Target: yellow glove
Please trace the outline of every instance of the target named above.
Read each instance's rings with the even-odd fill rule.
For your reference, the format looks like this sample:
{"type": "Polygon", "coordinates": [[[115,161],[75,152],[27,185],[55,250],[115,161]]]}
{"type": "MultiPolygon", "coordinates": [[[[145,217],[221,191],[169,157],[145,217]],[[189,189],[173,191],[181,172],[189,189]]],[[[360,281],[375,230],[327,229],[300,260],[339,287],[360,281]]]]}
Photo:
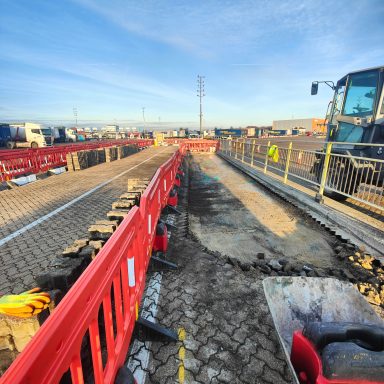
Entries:
{"type": "Polygon", "coordinates": [[[40,292],[40,288],[34,288],[34,289],[27,291],[17,295],[7,295],[0,297],[0,313],[13,316],[25,318],[31,317],[39,313],[48,307],[51,300],[49,294],[44,292],[40,292]]]}

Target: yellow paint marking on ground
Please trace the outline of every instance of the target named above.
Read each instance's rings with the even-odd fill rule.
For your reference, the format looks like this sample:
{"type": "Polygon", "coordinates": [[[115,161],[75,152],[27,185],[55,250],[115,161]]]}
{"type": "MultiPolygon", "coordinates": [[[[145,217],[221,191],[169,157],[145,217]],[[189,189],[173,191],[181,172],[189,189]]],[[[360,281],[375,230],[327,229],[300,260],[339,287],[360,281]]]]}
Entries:
{"type": "Polygon", "coordinates": [[[186,334],[185,329],[183,328],[179,328],[178,331],[178,336],[179,340],[183,343],[180,347],[179,350],[179,358],[180,362],[179,363],[178,376],[179,382],[180,384],[184,384],[185,380],[185,370],[184,366],[185,352],[184,342],[186,334]]]}

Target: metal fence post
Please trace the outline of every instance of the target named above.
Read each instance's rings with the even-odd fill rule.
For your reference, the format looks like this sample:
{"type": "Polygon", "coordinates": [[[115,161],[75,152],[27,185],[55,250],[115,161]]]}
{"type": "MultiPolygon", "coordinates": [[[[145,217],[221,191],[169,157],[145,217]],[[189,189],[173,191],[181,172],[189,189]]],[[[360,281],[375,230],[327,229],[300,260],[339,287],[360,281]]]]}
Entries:
{"type": "Polygon", "coordinates": [[[265,160],[264,173],[267,173],[268,161],[268,154],[270,146],[270,141],[268,141],[267,147],[265,160]]]}
{"type": "Polygon", "coordinates": [[[231,158],[232,154],[232,138],[231,138],[227,141],[229,141],[229,155],[231,158]]]}
{"type": "Polygon", "coordinates": [[[255,144],[255,140],[253,140],[252,143],[252,149],[251,162],[251,166],[253,166],[254,162],[254,158],[255,144]]]}
{"type": "Polygon", "coordinates": [[[332,147],[332,143],[328,141],[326,148],[326,150],[324,162],[322,171],[322,175],[318,195],[320,196],[316,196],[316,200],[317,200],[321,201],[323,196],[328,174],[329,164],[331,153],[332,147]]]}
{"type": "Polygon", "coordinates": [[[235,144],[235,159],[237,159],[238,147],[237,143],[238,145],[238,139],[236,139],[235,144]]]}
{"type": "Polygon", "coordinates": [[[284,176],[284,182],[286,185],[288,176],[289,170],[290,159],[292,148],[292,142],[290,142],[288,148],[286,163],[285,171],[284,176]]]}
{"type": "Polygon", "coordinates": [[[246,145],[245,141],[245,139],[242,143],[242,162],[244,162],[244,158],[245,148],[245,143],[246,145]]]}

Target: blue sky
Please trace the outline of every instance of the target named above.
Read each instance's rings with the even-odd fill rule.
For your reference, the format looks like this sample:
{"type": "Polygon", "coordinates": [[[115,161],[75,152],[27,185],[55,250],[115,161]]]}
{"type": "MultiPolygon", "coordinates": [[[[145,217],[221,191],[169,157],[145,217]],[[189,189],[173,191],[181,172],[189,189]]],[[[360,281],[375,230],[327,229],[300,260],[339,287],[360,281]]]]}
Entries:
{"type": "Polygon", "coordinates": [[[198,127],[199,106],[196,94],[198,74],[205,76],[206,96],[203,101],[205,126],[238,126],[269,124],[275,119],[298,118],[324,115],[331,93],[329,87],[321,87],[317,96],[310,96],[311,80],[336,80],[349,71],[384,64],[384,2],[380,0],[265,1],[261,0],[214,1],[106,0],[0,0],[0,119],[50,121],[73,120],[73,107],[77,106],[79,120],[90,123],[115,122],[125,125],[139,125],[142,121],[142,107],[145,107],[146,124],[198,127]]]}

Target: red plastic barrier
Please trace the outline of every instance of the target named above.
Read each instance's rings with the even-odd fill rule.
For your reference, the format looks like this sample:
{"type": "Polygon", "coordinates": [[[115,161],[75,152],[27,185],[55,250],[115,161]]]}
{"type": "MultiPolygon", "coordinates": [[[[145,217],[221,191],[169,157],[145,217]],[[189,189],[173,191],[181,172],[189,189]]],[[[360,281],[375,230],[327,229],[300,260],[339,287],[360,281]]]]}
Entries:
{"type": "Polygon", "coordinates": [[[145,287],[145,277],[150,258],[158,221],[161,211],[165,206],[185,149],[181,147],[168,161],[159,168],[140,200],[140,207],[133,207],[113,235],[66,295],[58,306],[0,380],[0,384],[43,383],[58,383],[69,368],[73,384],[84,383],[83,370],[80,355],[82,342],[88,330],[93,364],[93,376],[96,384],[113,383],[118,370],[122,365],[126,357],[136,318],[137,309],[145,287]],[[107,347],[107,360],[104,366],[102,362],[98,316],[101,307],[104,312],[104,327],[107,347]],[[116,328],[114,331],[113,314],[116,321],[116,328]],[[112,307],[112,294],[114,303],[112,307]]]}
{"type": "Polygon", "coordinates": [[[192,152],[214,152],[218,150],[219,146],[219,141],[217,140],[201,140],[177,138],[168,138],[163,141],[169,145],[174,145],[179,144],[179,146],[183,146],[184,147],[188,150],[192,152]]]}
{"type": "Polygon", "coordinates": [[[191,152],[216,152],[219,148],[219,141],[215,140],[184,140],[180,145],[191,152]]]}
{"type": "Polygon", "coordinates": [[[45,172],[50,169],[66,165],[66,157],[67,153],[108,147],[113,146],[119,146],[131,144],[135,145],[139,148],[147,147],[153,144],[153,140],[141,139],[130,139],[128,140],[121,140],[103,141],[94,143],[74,144],[49,147],[34,149],[21,149],[0,151],[0,181],[4,181],[12,179],[22,175],[33,173],[45,172]]]}
{"type": "Polygon", "coordinates": [[[169,145],[181,144],[189,139],[185,138],[167,138],[163,140],[165,141],[164,142],[169,145]]]}

